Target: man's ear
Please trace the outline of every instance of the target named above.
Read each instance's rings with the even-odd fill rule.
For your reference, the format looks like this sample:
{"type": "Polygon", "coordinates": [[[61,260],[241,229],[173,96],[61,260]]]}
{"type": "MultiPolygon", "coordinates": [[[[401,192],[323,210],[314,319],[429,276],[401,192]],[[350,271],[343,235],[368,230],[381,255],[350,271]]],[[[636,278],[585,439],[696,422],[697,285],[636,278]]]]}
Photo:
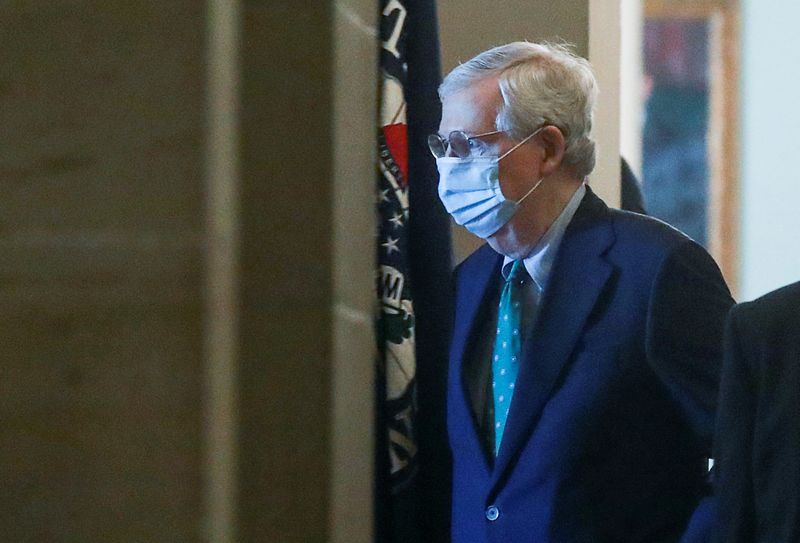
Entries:
{"type": "Polygon", "coordinates": [[[544,127],[537,136],[541,143],[542,152],[541,173],[544,176],[550,175],[556,172],[561,166],[564,156],[566,145],[566,141],[563,134],[560,129],[552,125],[549,125],[544,127]]]}

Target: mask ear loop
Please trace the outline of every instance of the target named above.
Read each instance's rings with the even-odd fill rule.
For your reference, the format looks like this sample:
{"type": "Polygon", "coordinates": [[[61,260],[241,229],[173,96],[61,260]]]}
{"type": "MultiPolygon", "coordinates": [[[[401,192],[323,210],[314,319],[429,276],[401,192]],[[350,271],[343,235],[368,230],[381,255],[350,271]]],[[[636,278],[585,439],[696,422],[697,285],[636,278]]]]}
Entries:
{"type": "Polygon", "coordinates": [[[497,162],[498,162],[507,156],[512,152],[536,135],[548,125],[544,125],[520,141],[510,149],[502,155],[497,158],[497,162]]]}
{"type": "MultiPolygon", "coordinates": [[[[515,145],[505,153],[499,157],[498,156],[497,163],[503,158],[532,138],[542,130],[549,125],[544,125],[535,131],[515,145]]],[[[525,199],[539,187],[544,180],[544,177],[541,177],[530,190],[517,201],[516,200],[516,205],[520,205],[525,199]]]]}
{"type": "Polygon", "coordinates": [[[539,187],[544,180],[546,178],[542,177],[536,183],[531,189],[516,202],[516,205],[520,205],[525,199],[539,187]]]}

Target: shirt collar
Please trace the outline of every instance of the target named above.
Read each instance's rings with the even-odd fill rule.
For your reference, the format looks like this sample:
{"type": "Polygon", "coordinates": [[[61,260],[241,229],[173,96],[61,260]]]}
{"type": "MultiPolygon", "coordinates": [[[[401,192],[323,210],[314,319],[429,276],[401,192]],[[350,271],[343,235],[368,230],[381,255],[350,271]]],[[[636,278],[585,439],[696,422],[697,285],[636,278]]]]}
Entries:
{"type": "MultiPolygon", "coordinates": [[[[523,260],[526,270],[540,291],[544,291],[559,246],[567,227],[578,208],[586,192],[586,186],[582,183],[576,190],[563,210],[539,241],[528,256],[523,260]]],[[[503,277],[507,279],[513,263],[513,258],[505,257],[502,268],[503,277]]]]}

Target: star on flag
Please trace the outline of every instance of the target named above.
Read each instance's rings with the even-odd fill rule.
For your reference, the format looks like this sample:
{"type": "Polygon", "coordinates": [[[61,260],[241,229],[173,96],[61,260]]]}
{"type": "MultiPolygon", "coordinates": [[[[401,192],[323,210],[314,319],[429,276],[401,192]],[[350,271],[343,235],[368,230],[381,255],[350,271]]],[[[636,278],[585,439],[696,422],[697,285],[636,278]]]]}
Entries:
{"type": "Polygon", "coordinates": [[[387,237],[387,241],[381,244],[381,246],[386,248],[388,254],[392,254],[392,251],[396,251],[399,252],[398,241],[399,243],[399,238],[395,239],[391,238],[392,237],[387,237]]]}

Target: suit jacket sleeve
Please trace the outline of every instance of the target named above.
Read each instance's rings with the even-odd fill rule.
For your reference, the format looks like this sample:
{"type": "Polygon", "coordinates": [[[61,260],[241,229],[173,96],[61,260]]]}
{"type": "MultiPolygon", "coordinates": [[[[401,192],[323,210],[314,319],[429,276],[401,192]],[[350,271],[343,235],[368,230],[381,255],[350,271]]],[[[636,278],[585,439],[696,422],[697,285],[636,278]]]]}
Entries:
{"type": "Polygon", "coordinates": [[[725,352],[720,389],[719,415],[715,437],[716,493],[719,497],[719,524],[717,532],[718,542],[738,542],[753,541],[755,536],[753,522],[754,504],[752,470],[753,437],[757,398],[754,377],[745,345],[753,345],[742,334],[740,319],[740,306],[731,311],[726,329],[725,340],[725,352]]]}
{"type": "Polygon", "coordinates": [[[710,457],[722,358],[722,341],[727,313],[734,302],[717,265],[704,249],[691,240],[687,239],[671,250],[663,260],[653,285],[649,307],[646,340],[647,358],[656,374],[663,382],[697,437],[696,445],[710,457]]]}

